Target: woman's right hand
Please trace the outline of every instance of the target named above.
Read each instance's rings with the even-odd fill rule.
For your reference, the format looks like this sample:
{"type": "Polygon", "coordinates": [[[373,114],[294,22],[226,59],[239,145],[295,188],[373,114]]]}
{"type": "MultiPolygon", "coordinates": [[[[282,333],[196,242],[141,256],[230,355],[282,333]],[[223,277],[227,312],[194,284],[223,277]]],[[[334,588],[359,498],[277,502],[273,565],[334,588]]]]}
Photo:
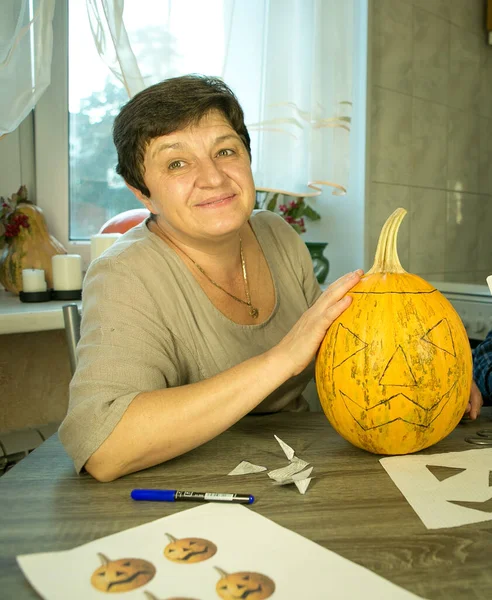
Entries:
{"type": "Polygon", "coordinates": [[[291,377],[299,374],[310,364],[326,334],[327,330],[340,314],[350,306],[352,298],[346,295],[360,280],[364,272],[360,269],[343,276],[330,285],[327,289],[309,309],[303,314],[290,331],[273,350],[282,354],[284,364],[292,370],[291,377]]]}

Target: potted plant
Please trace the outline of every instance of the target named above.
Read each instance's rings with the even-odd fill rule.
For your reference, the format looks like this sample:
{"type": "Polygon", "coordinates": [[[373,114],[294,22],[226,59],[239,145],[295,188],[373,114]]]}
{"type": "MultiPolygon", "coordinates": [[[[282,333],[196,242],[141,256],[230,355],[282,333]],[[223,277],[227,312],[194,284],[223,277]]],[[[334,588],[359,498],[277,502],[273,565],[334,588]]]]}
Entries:
{"type": "MultiPolygon", "coordinates": [[[[320,220],[321,216],[310,205],[306,203],[304,197],[291,196],[292,200],[285,199],[287,195],[281,192],[261,190],[257,190],[255,208],[259,208],[269,210],[278,214],[299,234],[306,233],[306,227],[305,219],[312,221],[320,220]]],[[[324,250],[328,244],[324,242],[305,242],[312,258],[314,270],[318,283],[323,284],[325,281],[329,271],[329,261],[324,255],[324,250]]]]}

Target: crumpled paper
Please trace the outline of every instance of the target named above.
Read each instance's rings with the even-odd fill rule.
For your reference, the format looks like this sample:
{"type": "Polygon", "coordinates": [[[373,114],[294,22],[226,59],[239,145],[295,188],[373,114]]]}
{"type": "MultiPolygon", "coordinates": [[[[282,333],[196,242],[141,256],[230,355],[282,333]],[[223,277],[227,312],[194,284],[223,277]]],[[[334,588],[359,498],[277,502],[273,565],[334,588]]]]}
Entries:
{"type": "MultiPolygon", "coordinates": [[[[294,449],[287,444],[277,436],[273,435],[280,446],[287,458],[289,462],[286,466],[269,471],[267,475],[273,480],[273,484],[281,486],[291,484],[295,484],[301,494],[305,494],[313,477],[311,475],[313,467],[306,469],[309,463],[296,456],[294,449]]],[[[267,470],[267,467],[256,465],[247,461],[242,461],[227,475],[241,475],[261,472],[267,470]]]]}

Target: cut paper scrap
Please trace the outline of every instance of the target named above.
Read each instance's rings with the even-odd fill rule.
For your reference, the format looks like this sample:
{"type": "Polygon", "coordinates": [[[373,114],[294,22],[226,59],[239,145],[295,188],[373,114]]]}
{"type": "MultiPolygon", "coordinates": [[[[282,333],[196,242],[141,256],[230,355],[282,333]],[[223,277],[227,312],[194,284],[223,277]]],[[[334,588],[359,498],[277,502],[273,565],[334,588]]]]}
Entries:
{"type": "Polygon", "coordinates": [[[274,485],[288,485],[294,483],[301,494],[305,494],[313,477],[310,477],[313,467],[311,467],[303,471],[295,474],[288,478],[280,481],[274,481],[274,485]]]}
{"type": "Polygon", "coordinates": [[[294,483],[296,481],[300,481],[304,479],[309,478],[314,467],[307,468],[303,471],[293,474],[293,475],[283,479],[278,479],[274,481],[274,485],[286,485],[294,483]]]}
{"type": "Polygon", "coordinates": [[[279,482],[291,478],[294,474],[303,470],[309,463],[295,456],[292,461],[286,466],[268,472],[268,476],[275,481],[279,482]]]}
{"type": "Polygon", "coordinates": [[[275,438],[284,452],[286,456],[289,461],[293,459],[295,452],[293,448],[292,448],[275,435],[274,436],[275,438]]]}
{"type": "Polygon", "coordinates": [[[312,479],[313,478],[306,478],[298,481],[294,481],[295,484],[297,488],[302,495],[304,495],[312,479]]]}
{"type": "Polygon", "coordinates": [[[490,508],[492,496],[492,488],[490,484],[490,476],[492,469],[492,448],[427,455],[396,456],[380,459],[380,463],[428,529],[434,529],[459,526],[492,520],[492,513],[490,508]]]}
{"type": "Polygon", "coordinates": [[[100,600],[104,595],[129,598],[144,599],[144,588],[157,598],[194,598],[202,600],[217,600],[216,586],[220,578],[241,573],[260,574],[274,590],[271,599],[285,600],[341,598],[345,600],[359,600],[363,598],[376,598],[380,600],[414,600],[420,598],[373,572],[281,526],[243,506],[208,503],[88,543],[65,551],[23,555],[16,558],[25,576],[44,600],[100,600]],[[139,586],[119,594],[105,594],[91,584],[91,577],[100,564],[98,552],[115,562],[122,559],[146,561],[155,567],[155,574],[150,573],[144,584],[135,579],[139,586]],[[167,543],[166,532],[179,539],[199,538],[213,542],[218,549],[212,557],[193,564],[177,564],[166,559],[162,552],[167,543]],[[299,557],[310,557],[305,560],[299,561],[299,557]],[[258,543],[266,539],[269,543],[258,543]]]}
{"type": "MultiPolygon", "coordinates": [[[[307,475],[297,473],[310,464],[295,456],[295,450],[277,436],[273,435],[281,447],[290,462],[290,464],[285,467],[270,471],[268,474],[270,478],[274,479],[275,484],[282,485],[294,483],[301,494],[305,494],[312,478],[307,475]]],[[[311,473],[312,468],[307,472],[311,473]]]]}
{"type": "Polygon", "coordinates": [[[239,475],[256,473],[266,471],[267,467],[256,465],[250,462],[246,461],[242,461],[230,472],[227,474],[232,476],[239,475]]]}

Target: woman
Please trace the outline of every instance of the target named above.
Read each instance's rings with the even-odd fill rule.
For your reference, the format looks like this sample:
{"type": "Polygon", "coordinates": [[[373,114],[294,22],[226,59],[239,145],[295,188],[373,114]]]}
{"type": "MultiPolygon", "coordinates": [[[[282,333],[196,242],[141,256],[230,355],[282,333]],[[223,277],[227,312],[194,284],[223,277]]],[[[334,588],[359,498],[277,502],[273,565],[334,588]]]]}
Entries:
{"type": "Polygon", "coordinates": [[[322,294],[315,278],[309,254],[298,234],[278,216],[267,211],[254,213],[255,189],[250,166],[250,141],[240,105],[230,89],[219,79],[187,75],[168,80],[142,91],[125,105],[114,123],[114,140],[118,154],[118,171],[134,194],[152,212],[152,218],[127,233],[89,267],[84,284],[82,329],[78,350],[78,366],[71,384],[69,412],[60,429],[60,437],[79,472],[83,467],[98,480],[105,481],[166,461],[212,439],[250,412],[297,411],[308,409],[301,393],[313,375],[313,359],[329,326],[349,305],[352,299],[345,294],[360,280],[362,270],[342,277],[322,294]]]}

